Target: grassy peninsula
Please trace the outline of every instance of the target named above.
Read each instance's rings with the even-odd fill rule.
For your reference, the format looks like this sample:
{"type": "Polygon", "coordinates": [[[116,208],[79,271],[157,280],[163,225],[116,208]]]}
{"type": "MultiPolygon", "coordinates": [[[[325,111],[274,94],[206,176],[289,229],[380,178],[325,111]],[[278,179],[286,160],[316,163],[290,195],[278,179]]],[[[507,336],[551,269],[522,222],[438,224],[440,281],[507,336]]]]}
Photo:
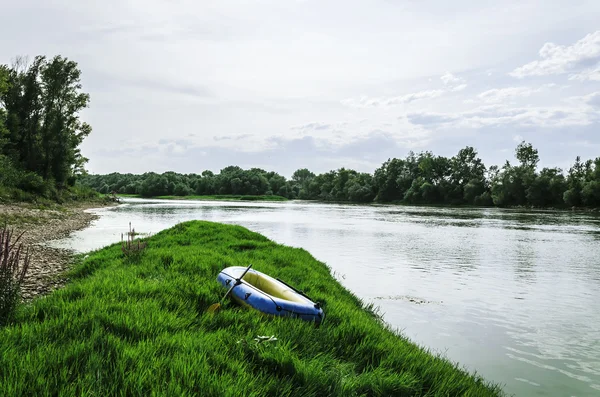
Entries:
{"type": "Polygon", "coordinates": [[[148,246],[137,255],[125,256],[119,243],[80,257],[77,264],[70,272],[70,283],[46,297],[20,307],[11,323],[0,330],[0,390],[4,396],[39,395],[160,395],[247,396],[388,396],[392,395],[421,396],[487,396],[502,395],[499,388],[422,349],[384,326],[377,314],[339,284],[331,275],[327,267],[304,250],[280,245],[242,227],[192,220],[142,240],[148,246]],[[225,293],[215,279],[222,267],[251,264],[258,270],[266,272],[296,286],[323,304],[327,316],[320,327],[295,319],[268,317],[226,301],[222,312],[212,315],[205,310],[225,293]],[[275,335],[276,341],[258,343],[254,338],[275,335]]]}

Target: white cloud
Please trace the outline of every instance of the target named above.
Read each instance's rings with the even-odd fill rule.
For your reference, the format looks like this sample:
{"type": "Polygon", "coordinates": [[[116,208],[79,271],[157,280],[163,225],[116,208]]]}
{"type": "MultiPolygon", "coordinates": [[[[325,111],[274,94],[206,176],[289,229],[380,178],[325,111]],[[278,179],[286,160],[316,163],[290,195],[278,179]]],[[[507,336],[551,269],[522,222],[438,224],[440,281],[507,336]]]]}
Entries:
{"type": "Polygon", "coordinates": [[[586,80],[595,81],[600,81],[600,63],[598,63],[598,65],[594,68],[592,68],[586,69],[578,73],[569,76],[569,80],[588,81],[586,80]]]}
{"type": "Polygon", "coordinates": [[[292,127],[293,130],[298,130],[302,131],[307,130],[315,130],[317,131],[328,130],[332,128],[332,125],[327,123],[319,122],[313,122],[301,125],[292,127]]]}
{"type": "Polygon", "coordinates": [[[530,87],[508,87],[510,88],[494,89],[488,90],[477,95],[479,99],[485,102],[502,102],[508,99],[516,97],[527,97],[538,91],[530,87]]]}
{"type": "Polygon", "coordinates": [[[511,125],[515,126],[545,128],[587,126],[595,122],[597,117],[591,109],[578,107],[510,107],[502,105],[489,105],[476,108],[465,112],[449,113],[440,113],[420,112],[407,114],[407,120],[414,125],[429,126],[435,128],[439,127],[478,128],[493,126],[511,125]]]}
{"type": "Polygon", "coordinates": [[[452,88],[451,87],[451,91],[456,92],[464,90],[467,86],[467,84],[461,84],[456,86],[452,88]]]}
{"type": "Polygon", "coordinates": [[[440,77],[442,82],[448,91],[454,92],[458,92],[464,90],[467,86],[465,79],[456,76],[448,72],[440,77]]]}
{"type": "Polygon", "coordinates": [[[539,93],[547,89],[556,87],[556,84],[552,83],[548,84],[545,84],[537,88],[529,87],[525,86],[521,87],[512,87],[496,89],[491,89],[483,92],[477,95],[478,99],[488,103],[503,102],[513,98],[522,98],[529,97],[537,93],[539,93]]]}
{"type": "MultiPolygon", "coordinates": [[[[586,109],[589,111],[596,107],[600,108],[600,91],[594,92],[586,95],[578,96],[573,96],[566,99],[565,98],[565,102],[569,104],[573,107],[577,107],[579,108],[586,109]]],[[[596,116],[600,119],[600,114],[596,116]]]]}
{"type": "Polygon", "coordinates": [[[448,72],[443,75],[440,78],[445,86],[451,88],[464,85],[465,81],[464,79],[456,76],[449,72],[448,72]]]}
{"type": "Polygon", "coordinates": [[[541,76],[565,73],[580,67],[584,62],[600,58],[600,30],[587,35],[572,45],[566,46],[548,42],[543,45],[539,52],[540,60],[533,61],[515,69],[510,75],[515,77],[522,78],[528,76],[541,76]]]}
{"type": "Polygon", "coordinates": [[[447,93],[452,92],[458,92],[464,90],[467,86],[464,79],[447,72],[443,75],[440,78],[444,86],[442,89],[438,89],[426,90],[399,96],[391,97],[374,97],[362,96],[359,98],[350,98],[342,100],[341,103],[346,106],[358,108],[389,107],[402,104],[407,104],[419,100],[431,99],[438,98],[447,93]]]}
{"type": "Polygon", "coordinates": [[[600,92],[596,92],[582,97],[585,103],[590,106],[597,108],[600,108],[600,92]]]}
{"type": "Polygon", "coordinates": [[[367,96],[362,96],[358,99],[350,98],[342,100],[341,103],[346,106],[358,108],[387,107],[402,104],[407,104],[418,100],[438,98],[446,92],[443,90],[427,90],[394,97],[379,97],[371,98],[367,96]]]}
{"type": "Polygon", "coordinates": [[[513,141],[519,143],[523,141],[525,139],[520,135],[516,135],[514,136],[513,137],[513,141]]]}

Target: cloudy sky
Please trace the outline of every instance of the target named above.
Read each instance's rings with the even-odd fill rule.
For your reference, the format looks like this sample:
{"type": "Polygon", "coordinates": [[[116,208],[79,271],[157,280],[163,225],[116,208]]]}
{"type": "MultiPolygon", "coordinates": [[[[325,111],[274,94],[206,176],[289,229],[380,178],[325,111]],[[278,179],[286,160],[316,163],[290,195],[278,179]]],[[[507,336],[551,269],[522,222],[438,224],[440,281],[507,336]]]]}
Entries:
{"type": "Polygon", "coordinates": [[[216,171],[228,165],[266,168],[288,176],[302,166],[319,173],[345,166],[370,173],[389,157],[404,157],[411,150],[451,156],[467,144],[476,147],[487,166],[513,159],[514,148],[522,138],[538,148],[544,166],[569,167],[578,154],[585,159],[600,157],[600,0],[521,0],[517,1],[375,0],[262,0],[252,1],[200,0],[9,0],[3,3],[0,30],[0,63],[10,63],[18,55],[62,55],[77,62],[82,70],[83,89],[91,95],[90,107],[81,115],[94,129],[81,148],[90,161],[87,168],[92,173],[157,171],[198,172],[207,169],[216,171]]]}

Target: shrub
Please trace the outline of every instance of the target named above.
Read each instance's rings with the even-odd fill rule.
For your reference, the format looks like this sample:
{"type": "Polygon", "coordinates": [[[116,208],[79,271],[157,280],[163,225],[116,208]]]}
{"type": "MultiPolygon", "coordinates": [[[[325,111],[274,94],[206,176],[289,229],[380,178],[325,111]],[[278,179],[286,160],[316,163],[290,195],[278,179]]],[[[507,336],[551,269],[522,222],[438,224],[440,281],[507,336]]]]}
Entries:
{"type": "Polygon", "coordinates": [[[41,196],[45,196],[47,186],[43,178],[39,175],[33,172],[22,172],[18,182],[17,187],[22,190],[27,192],[36,194],[41,196]]]}
{"type": "Polygon", "coordinates": [[[28,249],[23,259],[23,245],[18,243],[23,234],[19,235],[11,244],[13,233],[5,227],[0,232],[0,325],[6,324],[11,318],[21,298],[20,288],[28,269],[30,260],[28,249]]]}
{"type": "Polygon", "coordinates": [[[18,183],[19,177],[19,172],[13,165],[9,158],[1,154],[0,155],[0,185],[10,187],[14,187],[18,183]]]}

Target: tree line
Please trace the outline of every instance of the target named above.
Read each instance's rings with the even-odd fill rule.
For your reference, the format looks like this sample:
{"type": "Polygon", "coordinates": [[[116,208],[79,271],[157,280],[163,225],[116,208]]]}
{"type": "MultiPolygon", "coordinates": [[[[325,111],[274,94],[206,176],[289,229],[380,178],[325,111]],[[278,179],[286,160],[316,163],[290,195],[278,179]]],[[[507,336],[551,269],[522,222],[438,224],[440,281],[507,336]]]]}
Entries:
{"type": "MultiPolygon", "coordinates": [[[[75,184],[77,175],[82,171],[87,159],[82,156],[78,147],[91,131],[91,126],[79,119],[78,113],[89,105],[89,94],[81,92],[81,72],[75,62],[61,56],[49,59],[45,56],[36,56],[30,64],[26,58],[18,57],[12,65],[0,65],[0,198],[7,192],[16,192],[22,194],[54,198],[75,184]]],[[[23,197],[12,197],[18,199],[23,197]]]]}
{"type": "Polygon", "coordinates": [[[550,207],[600,207],[600,158],[583,162],[578,156],[572,167],[566,172],[558,168],[545,168],[538,170],[539,152],[528,143],[522,141],[515,150],[516,164],[511,164],[509,160],[501,167],[496,166],[486,167],[473,147],[467,146],[450,158],[435,155],[429,151],[417,153],[410,151],[406,158],[393,158],[385,162],[371,174],[342,168],[318,175],[305,168],[295,171],[289,180],[278,173],[257,168],[243,169],[237,166],[227,166],[216,174],[207,170],[199,174],[162,173],[89,175],[80,177],[81,183],[104,193],[138,194],[144,197],[203,195],[277,195],[291,199],[365,203],[378,202],[400,202],[410,204],[439,204],[511,207],[520,206],[545,208],[550,207]]]}

